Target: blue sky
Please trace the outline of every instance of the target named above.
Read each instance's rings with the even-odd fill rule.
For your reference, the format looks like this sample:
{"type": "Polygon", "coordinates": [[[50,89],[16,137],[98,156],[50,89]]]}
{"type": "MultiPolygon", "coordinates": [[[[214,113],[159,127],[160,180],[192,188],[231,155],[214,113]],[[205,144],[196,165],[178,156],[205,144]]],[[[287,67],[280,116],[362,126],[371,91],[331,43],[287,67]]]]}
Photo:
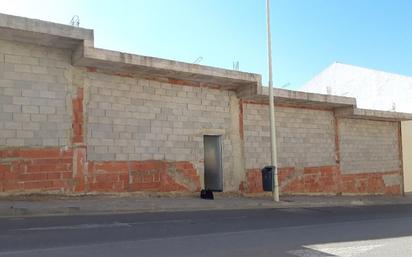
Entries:
{"type": "MultiPolygon", "coordinates": [[[[267,84],[267,73],[265,0],[136,0],[132,1],[86,0],[0,0],[0,12],[68,24],[74,14],[80,15],[80,26],[95,29],[95,43],[96,47],[190,62],[194,62],[199,56],[203,57],[201,64],[231,69],[234,61],[240,61],[240,70],[263,74],[263,84],[267,84]]],[[[274,73],[275,85],[280,87],[288,83],[288,89],[296,89],[335,61],[412,76],[412,1],[406,0],[271,0],[271,7],[274,73]]]]}

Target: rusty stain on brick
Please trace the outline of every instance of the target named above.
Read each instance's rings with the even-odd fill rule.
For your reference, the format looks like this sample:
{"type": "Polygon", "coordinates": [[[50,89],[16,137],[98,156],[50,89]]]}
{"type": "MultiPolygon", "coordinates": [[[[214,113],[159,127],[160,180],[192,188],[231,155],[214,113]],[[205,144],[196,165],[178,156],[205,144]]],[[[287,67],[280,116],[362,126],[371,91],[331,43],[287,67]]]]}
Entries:
{"type": "Polygon", "coordinates": [[[97,72],[97,68],[95,67],[86,67],[87,71],[90,72],[97,72]]]}

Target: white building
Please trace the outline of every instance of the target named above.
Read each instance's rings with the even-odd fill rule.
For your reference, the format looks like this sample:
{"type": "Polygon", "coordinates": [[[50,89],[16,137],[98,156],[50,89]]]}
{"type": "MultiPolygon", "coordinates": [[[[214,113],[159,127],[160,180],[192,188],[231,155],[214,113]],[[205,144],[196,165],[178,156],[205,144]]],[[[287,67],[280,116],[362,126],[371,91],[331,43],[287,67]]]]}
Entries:
{"type": "MultiPolygon", "coordinates": [[[[335,62],[317,75],[302,87],[300,91],[356,97],[357,101],[357,106],[360,108],[402,112],[412,112],[412,77],[405,76],[396,74],[335,62]]],[[[408,122],[402,122],[402,146],[403,158],[404,180],[404,192],[412,192],[412,122],[408,122]]]]}

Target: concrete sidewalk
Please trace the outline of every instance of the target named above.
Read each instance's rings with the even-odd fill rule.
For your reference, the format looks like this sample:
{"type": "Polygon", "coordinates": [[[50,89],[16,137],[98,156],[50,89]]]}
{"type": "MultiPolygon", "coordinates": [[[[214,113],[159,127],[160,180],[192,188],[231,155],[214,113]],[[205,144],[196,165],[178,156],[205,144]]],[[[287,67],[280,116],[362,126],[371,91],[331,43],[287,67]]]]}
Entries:
{"type": "Polygon", "coordinates": [[[303,208],[316,207],[349,206],[384,205],[393,204],[412,204],[412,197],[408,196],[402,197],[372,196],[283,196],[279,203],[272,202],[270,195],[265,195],[250,197],[246,197],[238,195],[222,194],[217,193],[214,200],[202,200],[197,195],[176,195],[170,196],[153,194],[149,195],[145,194],[101,195],[68,196],[54,195],[33,195],[0,197],[0,217],[27,216],[66,215],[105,214],[143,212],[189,211],[200,210],[221,210],[244,209],[277,208],[303,208]]]}

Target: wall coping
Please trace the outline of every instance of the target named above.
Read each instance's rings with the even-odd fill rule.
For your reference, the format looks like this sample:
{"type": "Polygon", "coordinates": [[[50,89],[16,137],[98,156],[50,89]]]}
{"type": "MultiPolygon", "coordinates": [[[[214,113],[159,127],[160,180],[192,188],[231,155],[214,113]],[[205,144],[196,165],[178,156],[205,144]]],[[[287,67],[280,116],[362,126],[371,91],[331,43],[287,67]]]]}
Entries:
{"type": "MultiPolygon", "coordinates": [[[[240,98],[261,103],[268,103],[268,88],[262,85],[261,75],[257,74],[171,60],[96,48],[94,46],[94,34],[93,30],[22,17],[4,14],[0,14],[0,39],[59,48],[68,48],[73,50],[72,66],[89,67],[116,72],[122,72],[150,79],[153,78],[176,82],[183,81],[190,81],[202,86],[236,91],[240,98]]],[[[383,111],[360,109],[356,108],[356,98],[295,91],[276,88],[274,94],[276,103],[306,108],[316,108],[336,111],[338,117],[393,121],[412,120],[412,114],[383,111]]]]}

